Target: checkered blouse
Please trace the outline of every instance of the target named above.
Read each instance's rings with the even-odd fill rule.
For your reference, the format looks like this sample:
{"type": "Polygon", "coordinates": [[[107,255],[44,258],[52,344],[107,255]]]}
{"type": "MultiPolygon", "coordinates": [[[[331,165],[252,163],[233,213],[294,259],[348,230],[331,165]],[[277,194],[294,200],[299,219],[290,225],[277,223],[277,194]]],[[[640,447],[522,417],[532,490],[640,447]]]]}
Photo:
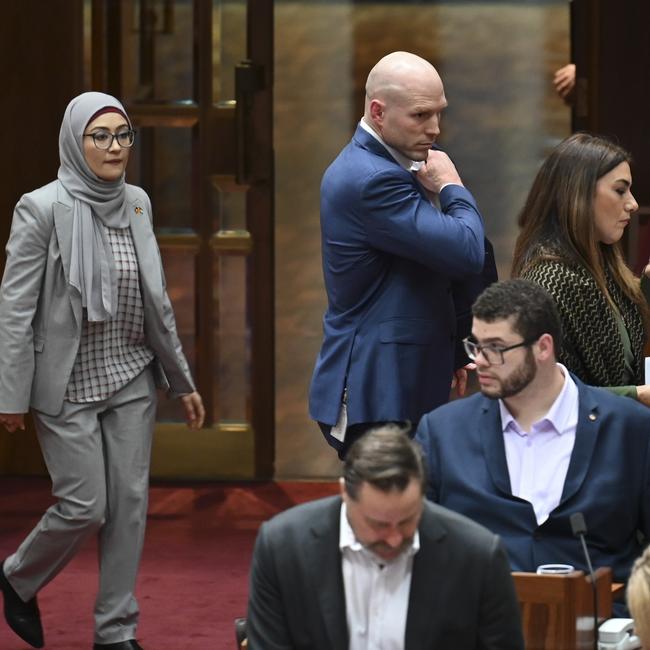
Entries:
{"type": "Polygon", "coordinates": [[[153,360],[154,354],[144,341],[144,312],[140,290],[138,264],[130,228],[119,229],[104,226],[114,259],[117,276],[117,313],[112,319],[102,322],[88,322],[84,317],[80,345],[65,396],[66,400],[77,403],[97,402],[107,399],[138,375],[153,360]]]}

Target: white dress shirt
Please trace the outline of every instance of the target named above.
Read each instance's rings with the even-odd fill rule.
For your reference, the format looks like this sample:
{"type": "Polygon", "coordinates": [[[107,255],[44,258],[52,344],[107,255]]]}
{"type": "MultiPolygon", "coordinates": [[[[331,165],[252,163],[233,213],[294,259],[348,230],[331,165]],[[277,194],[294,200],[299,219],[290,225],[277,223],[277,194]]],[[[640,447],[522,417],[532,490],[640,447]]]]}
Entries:
{"type": "MultiPolygon", "coordinates": [[[[415,172],[419,171],[424,163],[423,161],[414,161],[405,156],[399,151],[387,144],[380,135],[367,124],[363,118],[359,121],[359,125],[385,147],[398,164],[408,171],[415,172]]],[[[455,183],[446,183],[441,186],[439,192],[441,192],[448,185],[452,185],[455,183]]]]}
{"type": "Polygon", "coordinates": [[[575,440],[575,435],[578,418],[578,389],[564,365],[558,364],[564,376],[564,384],[559,394],[544,418],[532,424],[530,431],[524,431],[510,413],[502,400],[499,400],[507,463],[513,495],[530,502],[533,506],[538,525],[542,525],[548,518],[550,513],[559,505],[575,440]]]}
{"type": "Polygon", "coordinates": [[[341,505],[339,546],[341,550],[349,644],[348,650],[404,650],[407,613],[414,555],[419,549],[419,535],[416,530],[412,545],[391,562],[383,560],[365,548],[356,538],[347,518],[345,502],[341,505]]]}
{"type": "Polygon", "coordinates": [[[359,121],[359,125],[385,147],[398,164],[408,171],[417,172],[424,163],[421,161],[413,161],[394,148],[387,144],[379,134],[367,124],[363,118],[359,121]]]}

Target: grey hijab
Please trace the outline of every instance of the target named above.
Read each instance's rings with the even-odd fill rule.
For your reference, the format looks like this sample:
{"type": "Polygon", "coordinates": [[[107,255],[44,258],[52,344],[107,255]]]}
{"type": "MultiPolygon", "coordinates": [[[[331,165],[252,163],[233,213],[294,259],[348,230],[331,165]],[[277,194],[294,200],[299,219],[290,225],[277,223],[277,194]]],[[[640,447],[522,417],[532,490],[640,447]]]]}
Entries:
{"type": "Polygon", "coordinates": [[[107,107],[114,107],[126,116],[126,111],[120,102],[112,96],[97,92],[86,92],[71,100],[66,109],[60,130],[59,141],[60,165],[57,178],[74,199],[71,259],[69,282],[81,295],[82,305],[87,311],[87,321],[105,321],[115,315],[117,304],[117,279],[111,250],[102,224],[114,228],[125,228],[130,224],[126,209],[125,181],[123,175],[119,180],[110,182],[99,179],[88,166],[83,151],[83,134],[90,119],[100,110],[107,107]]]}

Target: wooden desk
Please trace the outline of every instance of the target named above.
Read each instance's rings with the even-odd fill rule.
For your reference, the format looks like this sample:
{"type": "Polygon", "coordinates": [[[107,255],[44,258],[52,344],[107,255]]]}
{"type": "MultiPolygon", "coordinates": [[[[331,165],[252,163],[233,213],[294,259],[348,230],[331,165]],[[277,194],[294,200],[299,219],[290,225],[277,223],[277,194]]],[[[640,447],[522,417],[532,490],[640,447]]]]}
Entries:
{"type": "MultiPolygon", "coordinates": [[[[513,572],[513,576],[522,614],[522,624],[527,650],[593,650],[594,644],[593,595],[591,581],[582,571],[575,571],[566,575],[539,575],[531,573],[513,572]]],[[[612,589],[611,570],[607,568],[598,568],[595,573],[598,598],[599,623],[612,615],[612,589]]]]}

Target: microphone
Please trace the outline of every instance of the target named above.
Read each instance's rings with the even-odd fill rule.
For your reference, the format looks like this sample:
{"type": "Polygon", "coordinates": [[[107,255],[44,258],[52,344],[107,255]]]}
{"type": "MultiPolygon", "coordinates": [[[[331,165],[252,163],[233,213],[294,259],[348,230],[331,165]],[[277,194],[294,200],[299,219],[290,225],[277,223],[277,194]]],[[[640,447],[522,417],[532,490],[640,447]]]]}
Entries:
{"type": "Polygon", "coordinates": [[[599,634],[598,627],[598,603],[596,581],[590,557],[585,540],[585,535],[587,531],[586,521],[582,512],[576,512],[570,516],[570,522],[573,535],[580,538],[583,552],[591,579],[593,602],[594,634],[594,650],[598,650],[598,638],[599,634]]]}

